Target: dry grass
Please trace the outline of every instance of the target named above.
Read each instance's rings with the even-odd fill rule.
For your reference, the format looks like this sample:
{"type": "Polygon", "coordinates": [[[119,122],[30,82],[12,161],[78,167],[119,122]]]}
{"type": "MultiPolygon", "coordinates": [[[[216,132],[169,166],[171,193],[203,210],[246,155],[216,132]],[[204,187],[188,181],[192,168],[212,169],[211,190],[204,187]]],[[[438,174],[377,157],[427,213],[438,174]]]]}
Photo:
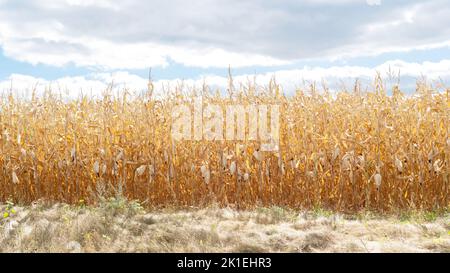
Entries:
{"type": "Polygon", "coordinates": [[[179,86],[167,91],[167,97],[155,100],[150,84],[148,93],[133,97],[125,90],[121,96],[113,96],[107,92],[101,100],[84,97],[67,102],[54,93],[48,92],[42,97],[19,101],[11,96],[2,98],[0,108],[0,200],[26,204],[38,199],[55,200],[73,204],[80,203],[94,204],[102,197],[112,196],[118,192],[130,199],[140,200],[147,206],[157,207],[175,205],[179,207],[202,206],[215,202],[223,206],[234,205],[239,208],[274,205],[295,208],[308,208],[323,207],[337,211],[358,211],[364,209],[384,211],[416,209],[432,210],[445,208],[449,206],[450,150],[449,124],[450,120],[450,90],[435,92],[425,85],[418,85],[417,95],[405,96],[396,87],[392,96],[387,95],[379,78],[372,92],[362,92],[356,84],[354,92],[342,92],[334,97],[326,91],[319,93],[313,85],[308,92],[299,89],[293,97],[283,96],[281,87],[272,80],[266,89],[250,84],[237,90],[230,85],[229,96],[212,95],[208,87],[183,93],[186,89],[179,86]],[[172,107],[189,102],[198,94],[204,95],[204,103],[214,103],[224,107],[230,104],[279,104],[281,112],[280,152],[262,153],[257,159],[254,155],[260,144],[252,140],[215,142],[195,141],[174,142],[170,137],[172,107]],[[206,182],[201,173],[202,166],[209,171],[210,176],[206,182]],[[232,164],[238,170],[230,173],[232,164]]]}
{"type": "MultiPolygon", "coordinates": [[[[450,219],[448,213],[438,216],[432,222],[422,213],[411,214],[408,220],[394,216],[359,215],[357,220],[347,220],[345,215],[316,212],[303,213],[276,207],[245,211],[238,211],[228,208],[212,208],[183,210],[169,209],[148,212],[127,202],[117,207],[115,201],[110,200],[98,207],[73,206],[60,204],[52,205],[36,203],[29,207],[11,206],[16,212],[7,218],[0,220],[0,252],[450,252],[450,219]]],[[[0,205],[0,210],[5,211],[8,207],[0,205]]]]}

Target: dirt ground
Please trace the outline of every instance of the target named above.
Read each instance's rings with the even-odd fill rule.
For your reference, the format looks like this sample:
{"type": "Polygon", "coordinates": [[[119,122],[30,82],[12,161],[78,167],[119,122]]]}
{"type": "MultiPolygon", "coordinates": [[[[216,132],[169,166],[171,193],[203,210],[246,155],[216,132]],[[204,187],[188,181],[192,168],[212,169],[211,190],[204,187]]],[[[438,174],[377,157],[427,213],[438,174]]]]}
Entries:
{"type": "Polygon", "coordinates": [[[37,203],[27,207],[15,206],[11,204],[0,204],[0,211],[2,215],[0,222],[0,252],[450,252],[450,217],[448,213],[438,216],[426,214],[417,214],[381,217],[370,214],[355,215],[351,217],[322,211],[310,212],[298,212],[277,207],[256,209],[251,211],[238,211],[228,208],[210,208],[202,209],[145,211],[138,203],[111,200],[96,207],[72,206],[63,204],[47,205],[37,203]]]}

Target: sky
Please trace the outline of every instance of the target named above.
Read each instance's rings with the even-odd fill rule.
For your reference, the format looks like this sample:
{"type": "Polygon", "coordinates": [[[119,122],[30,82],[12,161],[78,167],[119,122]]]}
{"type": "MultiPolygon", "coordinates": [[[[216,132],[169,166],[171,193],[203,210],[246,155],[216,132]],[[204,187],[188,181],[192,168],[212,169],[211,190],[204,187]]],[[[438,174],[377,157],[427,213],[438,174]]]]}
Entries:
{"type": "Polygon", "coordinates": [[[190,1],[176,0],[154,1],[126,0],[119,1],[107,0],[0,0],[0,92],[11,90],[25,93],[34,88],[44,89],[48,87],[65,90],[72,95],[82,92],[97,95],[111,83],[117,88],[127,88],[138,91],[146,89],[149,67],[156,86],[183,84],[190,86],[200,86],[205,82],[215,87],[226,88],[228,67],[231,67],[235,82],[244,82],[255,79],[260,85],[267,85],[271,77],[275,77],[288,93],[311,83],[325,83],[332,89],[338,89],[343,84],[351,84],[357,79],[370,86],[377,72],[388,79],[390,75],[400,75],[401,86],[408,92],[414,91],[416,80],[426,78],[429,82],[450,85],[450,4],[448,0],[415,1],[411,0],[253,0],[249,1],[231,0],[202,0],[190,1]]]}

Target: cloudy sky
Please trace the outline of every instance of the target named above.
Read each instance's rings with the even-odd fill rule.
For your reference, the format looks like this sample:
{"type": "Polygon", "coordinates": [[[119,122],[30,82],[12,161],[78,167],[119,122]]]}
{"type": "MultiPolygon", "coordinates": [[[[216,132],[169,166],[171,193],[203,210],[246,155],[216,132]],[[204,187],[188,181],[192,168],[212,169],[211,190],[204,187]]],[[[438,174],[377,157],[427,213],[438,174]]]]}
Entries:
{"type": "Polygon", "coordinates": [[[331,87],[342,81],[352,82],[357,78],[370,82],[377,71],[387,76],[388,71],[399,73],[405,88],[413,88],[415,79],[424,76],[431,81],[442,81],[448,86],[450,82],[450,7],[448,0],[411,1],[407,0],[288,0],[281,1],[265,0],[240,1],[236,0],[202,0],[190,1],[176,0],[154,1],[126,0],[119,1],[107,0],[0,0],[0,91],[15,89],[28,89],[34,86],[61,86],[76,90],[99,90],[113,80],[117,87],[125,86],[135,89],[145,89],[149,66],[155,81],[174,83],[184,80],[191,84],[199,84],[204,81],[221,87],[226,84],[227,67],[231,65],[235,78],[243,81],[254,76],[263,83],[274,75],[288,90],[308,82],[327,82],[331,87]]]}

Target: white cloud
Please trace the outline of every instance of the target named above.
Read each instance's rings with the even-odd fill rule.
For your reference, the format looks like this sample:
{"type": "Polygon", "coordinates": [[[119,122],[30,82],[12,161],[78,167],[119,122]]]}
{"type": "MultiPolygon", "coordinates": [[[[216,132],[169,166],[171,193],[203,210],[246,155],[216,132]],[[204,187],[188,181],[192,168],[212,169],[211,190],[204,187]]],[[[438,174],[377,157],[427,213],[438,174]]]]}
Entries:
{"type": "Polygon", "coordinates": [[[367,4],[371,6],[377,6],[381,5],[381,0],[366,0],[367,4]]]}
{"type": "MultiPolygon", "coordinates": [[[[94,7],[107,8],[115,10],[119,10],[119,5],[116,4],[117,1],[105,0],[66,0],[66,2],[69,6],[94,7]]],[[[58,0],[56,1],[60,2],[62,1],[58,0]]]]}
{"type": "MultiPolygon", "coordinates": [[[[40,1],[0,0],[0,46],[8,57],[34,64],[40,63],[57,66],[61,66],[72,63],[78,66],[93,66],[108,69],[140,69],[152,66],[167,66],[170,61],[196,67],[238,67],[259,65],[268,66],[290,63],[300,59],[348,57],[450,45],[450,29],[443,26],[450,25],[450,7],[446,0],[414,1],[386,1],[374,8],[367,5],[366,0],[312,1],[287,0],[280,4],[274,1],[204,0],[195,1],[169,0],[165,1],[111,0],[44,0],[40,1]]],[[[375,5],[381,1],[370,0],[375,5]]]]}
{"type": "MultiPolygon", "coordinates": [[[[284,70],[269,73],[254,75],[241,75],[233,77],[235,86],[238,87],[240,83],[245,84],[250,80],[256,79],[256,83],[260,86],[267,86],[273,75],[287,93],[291,93],[297,87],[301,87],[305,83],[315,82],[319,84],[323,81],[332,89],[338,89],[342,83],[352,84],[356,78],[365,80],[369,85],[378,72],[387,77],[387,73],[392,72],[395,76],[400,72],[400,76],[415,79],[424,75],[430,80],[441,80],[450,81],[450,60],[444,60],[437,62],[412,63],[399,60],[392,60],[373,68],[358,66],[337,66],[328,68],[314,67],[306,67],[302,69],[284,70]]],[[[64,94],[68,92],[68,96],[73,98],[82,93],[86,95],[100,96],[105,89],[113,83],[113,89],[120,92],[125,88],[133,92],[140,92],[147,89],[147,79],[125,72],[117,72],[115,73],[95,73],[87,76],[73,77],[66,77],[53,81],[48,81],[44,79],[23,75],[14,74],[4,81],[0,81],[0,91],[10,90],[12,84],[13,91],[20,95],[30,95],[30,91],[35,88],[41,93],[50,86],[53,91],[60,91],[64,94]]],[[[205,75],[198,78],[182,80],[178,79],[170,80],[159,80],[154,83],[157,94],[162,95],[162,85],[174,87],[182,83],[187,87],[200,87],[205,83],[211,87],[223,90],[227,89],[228,78],[214,75],[205,75]]],[[[408,86],[414,82],[406,82],[408,86]]]]}
{"type": "MultiPolygon", "coordinates": [[[[21,61],[28,62],[34,65],[42,63],[60,67],[74,62],[77,66],[96,67],[104,69],[140,69],[155,66],[167,67],[169,58],[178,63],[188,66],[201,67],[205,68],[212,67],[226,67],[231,64],[235,67],[258,65],[270,66],[275,65],[287,64],[289,62],[279,60],[269,57],[255,54],[239,53],[235,53],[216,48],[183,48],[172,46],[166,46],[155,43],[113,43],[109,41],[91,40],[87,38],[79,38],[76,42],[71,39],[67,39],[63,40],[59,39],[52,40],[48,39],[44,43],[40,39],[34,40],[27,40],[19,39],[5,44],[3,48],[6,55],[13,58],[21,61]],[[55,50],[48,50],[53,47],[55,50]]],[[[51,33],[47,33],[45,37],[52,37],[51,33]]]]}
{"type": "MultiPolygon", "coordinates": [[[[145,18],[149,16],[139,9],[142,4],[131,1],[124,3],[119,7],[116,1],[67,0],[63,1],[45,0],[28,8],[35,8],[35,13],[31,14],[29,10],[21,5],[16,6],[11,2],[9,8],[0,9],[0,45],[3,49],[5,55],[11,58],[33,64],[47,64],[55,66],[62,66],[72,63],[78,66],[93,66],[105,69],[135,69],[146,68],[150,66],[167,66],[169,59],[186,66],[205,67],[225,67],[231,64],[235,67],[258,65],[268,66],[285,64],[289,62],[262,54],[223,49],[216,43],[199,45],[194,39],[181,44],[162,41],[157,37],[152,37],[152,28],[165,28],[162,23],[165,19],[163,14],[170,11],[161,11],[147,23],[145,18]],[[125,16],[124,20],[119,20],[107,26],[96,26],[95,18],[83,16],[86,12],[101,19],[105,14],[105,9],[118,13],[110,16],[125,16]],[[149,33],[130,39],[125,36],[135,35],[133,28],[149,29],[149,33]],[[130,11],[135,16],[142,17],[142,25],[136,26],[130,22],[130,11]],[[19,21],[16,16],[10,16],[8,9],[25,15],[19,21]],[[70,20],[61,15],[68,13],[72,9],[74,10],[73,15],[70,20]],[[124,38],[110,37],[104,32],[109,32],[116,36],[124,36],[124,38]],[[127,4],[133,5],[127,10],[127,4]],[[85,27],[87,32],[81,32],[85,27]]],[[[177,30],[178,27],[190,28],[190,26],[181,26],[177,24],[168,35],[172,35],[177,39],[183,36],[183,29],[177,30]]],[[[162,35],[156,32],[155,36],[162,35]]],[[[201,10],[198,15],[202,17],[201,10]]]]}

